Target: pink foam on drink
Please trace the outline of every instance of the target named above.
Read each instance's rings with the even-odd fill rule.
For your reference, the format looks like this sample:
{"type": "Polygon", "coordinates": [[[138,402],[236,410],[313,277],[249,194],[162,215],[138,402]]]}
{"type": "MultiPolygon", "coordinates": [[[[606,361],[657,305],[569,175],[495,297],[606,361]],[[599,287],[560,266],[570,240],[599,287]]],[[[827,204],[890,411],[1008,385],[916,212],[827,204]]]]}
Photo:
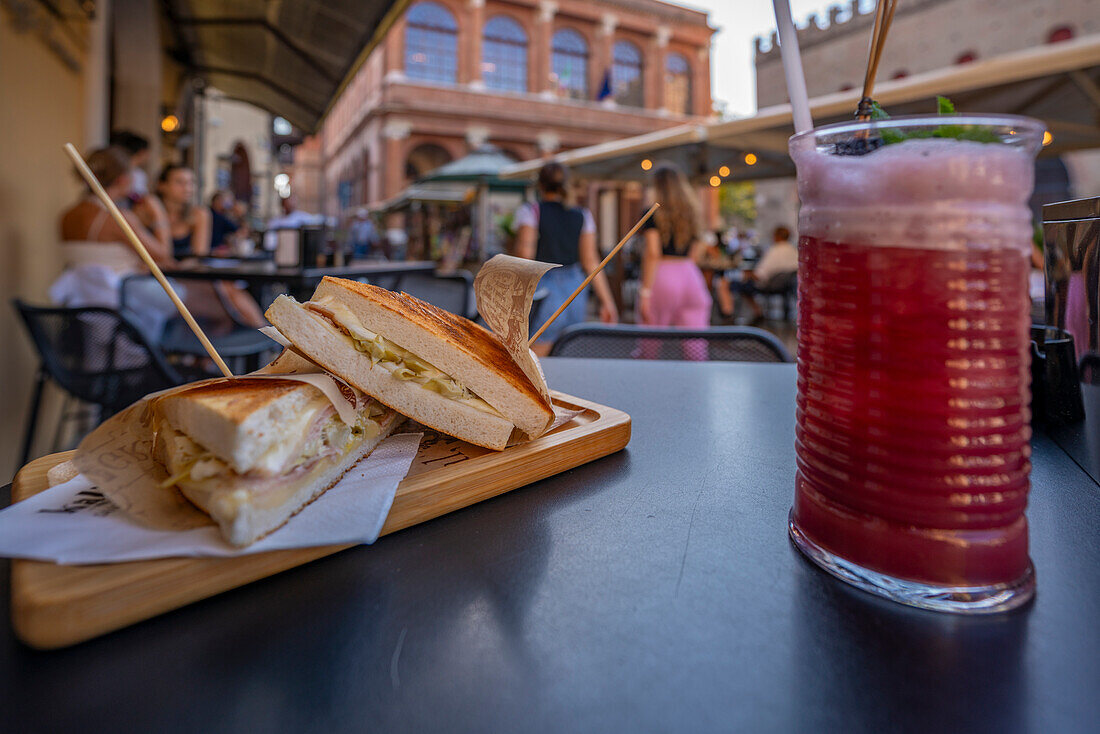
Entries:
{"type": "Polygon", "coordinates": [[[918,139],[887,145],[863,156],[841,156],[817,149],[813,135],[792,141],[792,155],[799,170],[800,235],[847,243],[937,249],[962,249],[968,247],[1026,247],[1031,233],[1030,212],[1026,206],[1033,186],[1033,160],[1030,151],[1023,147],[946,139],[918,139]]]}

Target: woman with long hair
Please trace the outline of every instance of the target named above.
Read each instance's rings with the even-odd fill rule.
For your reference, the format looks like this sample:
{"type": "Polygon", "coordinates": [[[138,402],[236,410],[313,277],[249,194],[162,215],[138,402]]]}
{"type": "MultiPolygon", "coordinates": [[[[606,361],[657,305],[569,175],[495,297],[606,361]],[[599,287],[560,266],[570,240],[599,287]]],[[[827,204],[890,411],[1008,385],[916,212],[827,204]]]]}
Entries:
{"type": "MultiPolygon", "coordinates": [[[[678,168],[670,164],[661,164],[656,169],[653,176],[654,198],[662,205],[642,228],[644,247],[642,265],[642,283],[639,295],[638,309],[642,324],[664,327],[674,326],[701,329],[709,326],[712,300],[697,262],[706,247],[702,238],[701,209],[687,178],[678,168]]],[[[690,359],[706,359],[705,344],[688,343],[685,347],[685,356],[690,359]]]]}
{"type": "Polygon", "coordinates": [[[186,166],[171,163],[164,166],[158,178],[156,191],[164,205],[168,217],[173,256],[179,259],[194,256],[204,256],[210,254],[211,244],[211,213],[207,208],[194,206],[196,185],[193,171],[186,166]]]}
{"type": "MultiPolygon", "coordinates": [[[[600,260],[596,244],[594,220],[589,210],[568,205],[569,177],[564,165],[552,162],[541,167],[537,183],[540,200],[536,203],[524,203],[516,212],[515,223],[517,234],[516,254],[520,257],[563,265],[547,272],[538,284],[550,290],[538,315],[540,324],[558,308],[599,264],[600,260]]],[[[588,290],[581,292],[544,333],[532,348],[540,356],[548,354],[553,343],[565,327],[586,321],[588,290]]],[[[617,323],[618,312],[609,286],[602,272],[596,276],[591,284],[600,302],[600,319],[605,323],[617,323]]]]}

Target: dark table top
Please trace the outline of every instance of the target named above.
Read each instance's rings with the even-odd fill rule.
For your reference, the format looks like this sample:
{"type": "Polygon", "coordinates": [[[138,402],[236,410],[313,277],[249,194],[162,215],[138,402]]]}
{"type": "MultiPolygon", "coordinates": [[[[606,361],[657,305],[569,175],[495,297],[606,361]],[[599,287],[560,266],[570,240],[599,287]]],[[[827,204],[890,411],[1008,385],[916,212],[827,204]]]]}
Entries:
{"type": "Polygon", "coordinates": [[[219,264],[209,259],[203,262],[163,270],[166,275],[178,279],[221,280],[242,280],[253,283],[286,283],[294,287],[315,286],[325,276],[348,278],[393,276],[417,272],[430,272],[436,270],[437,264],[431,261],[362,261],[339,267],[278,267],[272,261],[258,262],[251,261],[234,263],[231,259],[219,264]]]}
{"type": "Polygon", "coordinates": [[[1029,521],[1039,589],[1035,602],[1006,615],[970,618],[919,611],[881,601],[837,582],[803,560],[787,539],[786,520],[793,493],[794,370],[792,365],[546,360],[549,382],[557,389],[626,410],[633,416],[633,439],[625,451],[450,515],[66,650],[36,653],[13,640],[8,619],[0,621],[0,706],[6,731],[445,731],[449,732],[888,731],[1094,731],[1100,716],[1100,488],[1047,437],[1036,436],[1029,521]]]}

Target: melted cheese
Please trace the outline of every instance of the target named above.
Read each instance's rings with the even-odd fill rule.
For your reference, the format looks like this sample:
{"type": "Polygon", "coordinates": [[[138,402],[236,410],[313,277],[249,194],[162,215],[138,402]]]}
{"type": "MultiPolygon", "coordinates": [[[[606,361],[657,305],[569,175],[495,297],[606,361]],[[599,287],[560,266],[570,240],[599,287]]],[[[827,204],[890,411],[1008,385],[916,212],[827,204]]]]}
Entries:
{"type": "Polygon", "coordinates": [[[450,400],[454,400],[491,415],[503,417],[501,413],[471,391],[456,379],[405,349],[365,327],[345,305],[329,296],[303,305],[307,308],[331,321],[350,340],[357,351],[369,355],[373,366],[381,367],[400,380],[411,381],[450,400]]]}

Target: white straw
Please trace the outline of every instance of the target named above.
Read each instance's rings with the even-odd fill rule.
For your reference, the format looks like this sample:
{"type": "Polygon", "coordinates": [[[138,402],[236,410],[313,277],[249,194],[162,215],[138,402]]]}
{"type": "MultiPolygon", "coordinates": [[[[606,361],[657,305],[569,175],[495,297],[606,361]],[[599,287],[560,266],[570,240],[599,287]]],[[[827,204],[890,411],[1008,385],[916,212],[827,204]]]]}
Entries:
{"type": "Polygon", "coordinates": [[[780,47],[789,95],[792,107],[794,127],[797,133],[809,131],[813,127],[796,29],[793,22],[789,0],[773,0],[774,9],[780,42],[780,47]]]}

